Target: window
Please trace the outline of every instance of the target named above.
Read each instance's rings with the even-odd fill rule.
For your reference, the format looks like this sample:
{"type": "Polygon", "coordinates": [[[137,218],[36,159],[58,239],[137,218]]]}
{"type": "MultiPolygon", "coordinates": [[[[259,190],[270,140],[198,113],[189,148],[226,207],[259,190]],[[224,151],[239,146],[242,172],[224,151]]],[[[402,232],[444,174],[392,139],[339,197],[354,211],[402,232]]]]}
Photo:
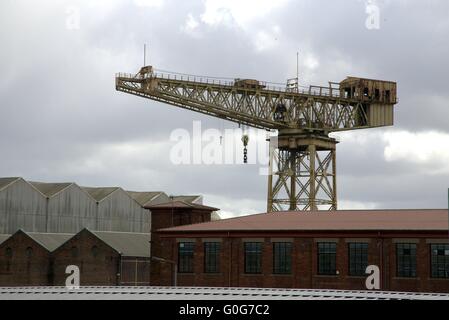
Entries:
{"type": "Polygon", "coordinates": [[[9,247],[8,246],[5,250],[5,256],[9,259],[11,259],[13,255],[13,250],[9,247]]]}
{"type": "Polygon", "coordinates": [[[291,261],[292,247],[292,243],[286,242],[274,242],[273,245],[273,274],[291,274],[291,261]]]}
{"type": "Polygon", "coordinates": [[[178,272],[181,273],[193,273],[194,269],[193,259],[194,257],[194,249],[195,245],[194,242],[180,242],[178,246],[178,272]]]}
{"type": "Polygon", "coordinates": [[[416,250],[417,244],[409,244],[403,243],[405,244],[397,244],[397,277],[416,277],[416,250]]]}
{"type": "Polygon", "coordinates": [[[96,258],[98,255],[99,251],[97,246],[93,246],[91,249],[91,253],[94,258],[96,258]]]}
{"type": "Polygon", "coordinates": [[[318,275],[336,275],[336,243],[330,242],[323,242],[318,244],[318,275]]]}
{"type": "Polygon", "coordinates": [[[71,248],[71,254],[72,258],[77,258],[79,253],[78,250],[78,248],[74,246],[71,248]]]}
{"type": "Polygon", "coordinates": [[[349,276],[365,276],[365,272],[368,265],[368,243],[349,243],[349,276]]]}
{"type": "Polygon", "coordinates": [[[449,278],[449,244],[431,244],[431,278],[449,278]]]}
{"type": "Polygon", "coordinates": [[[33,254],[33,249],[31,247],[27,247],[26,250],[26,257],[29,259],[31,259],[33,254]]]}
{"type": "Polygon", "coordinates": [[[205,242],[204,245],[204,272],[207,273],[219,273],[219,261],[221,244],[218,242],[205,242]]]}
{"type": "Polygon", "coordinates": [[[258,242],[246,242],[248,243],[244,243],[245,257],[245,273],[250,274],[259,274],[261,273],[262,255],[262,243],[258,242]]]}

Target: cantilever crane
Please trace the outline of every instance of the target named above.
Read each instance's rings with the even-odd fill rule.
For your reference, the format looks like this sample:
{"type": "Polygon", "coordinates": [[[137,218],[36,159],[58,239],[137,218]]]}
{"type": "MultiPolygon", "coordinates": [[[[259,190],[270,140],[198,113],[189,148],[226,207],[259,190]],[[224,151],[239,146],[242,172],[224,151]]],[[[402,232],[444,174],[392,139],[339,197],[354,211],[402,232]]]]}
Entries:
{"type": "Polygon", "coordinates": [[[265,83],[250,79],[227,81],[169,73],[157,73],[151,66],[143,67],[137,74],[116,74],[116,90],[209,115],[256,128],[268,130],[278,130],[277,144],[270,138],[270,173],[268,177],[268,212],[289,210],[293,211],[310,210],[337,210],[336,175],[336,140],[328,135],[332,132],[370,128],[393,125],[394,106],[397,102],[395,82],[349,77],[338,84],[330,82],[328,87],[311,86],[307,89],[300,90],[296,78],[296,83],[289,82],[284,88],[270,87],[265,83]]]}

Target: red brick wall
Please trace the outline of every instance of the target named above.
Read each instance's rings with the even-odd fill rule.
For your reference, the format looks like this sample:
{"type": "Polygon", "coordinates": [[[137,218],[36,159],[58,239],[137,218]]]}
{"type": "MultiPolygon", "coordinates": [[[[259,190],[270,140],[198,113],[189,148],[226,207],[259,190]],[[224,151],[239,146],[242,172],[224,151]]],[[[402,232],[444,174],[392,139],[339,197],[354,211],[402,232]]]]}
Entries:
{"type": "Polygon", "coordinates": [[[51,284],[50,259],[50,253],[44,248],[24,233],[20,231],[0,245],[0,286],[45,286],[51,284]],[[12,249],[12,258],[8,257],[6,253],[7,248],[12,249]]]}
{"type": "MultiPolygon", "coordinates": [[[[244,273],[244,251],[242,238],[222,238],[222,253],[220,259],[220,273],[215,275],[204,274],[203,243],[202,237],[198,236],[195,240],[194,274],[178,274],[178,285],[185,286],[215,286],[285,288],[341,289],[352,290],[366,290],[365,283],[366,277],[357,277],[349,275],[348,243],[345,237],[338,238],[337,247],[337,269],[340,273],[333,276],[318,275],[317,238],[293,238],[292,259],[292,275],[276,275],[272,273],[273,266],[272,245],[271,238],[265,237],[263,243],[262,274],[250,275],[244,273]]],[[[383,268],[384,278],[381,284],[383,290],[419,292],[449,292],[449,279],[430,279],[430,247],[425,238],[419,240],[417,255],[417,267],[418,279],[400,279],[396,277],[396,246],[391,239],[379,239],[374,237],[369,239],[368,252],[368,264],[373,264],[383,268]]],[[[169,250],[165,251],[168,258],[177,261],[177,243],[175,238],[162,238],[161,244],[169,250]]],[[[164,285],[172,284],[173,269],[166,268],[165,272],[160,272],[160,283],[164,285]]],[[[189,238],[188,234],[178,236],[178,238],[189,238]]],[[[330,240],[336,240],[333,236],[329,235],[330,240]]],[[[276,238],[280,236],[272,235],[276,238]]]]}
{"type": "MultiPolygon", "coordinates": [[[[157,230],[176,226],[206,222],[211,221],[211,212],[202,210],[182,209],[152,209],[151,218],[152,222],[151,247],[151,256],[169,259],[172,259],[172,249],[171,244],[164,244],[159,235],[157,230]]],[[[169,263],[163,263],[153,260],[151,268],[151,285],[171,285],[173,281],[173,269],[173,265],[169,263]]]]}
{"type": "Polygon", "coordinates": [[[64,286],[68,275],[65,272],[67,265],[75,265],[79,267],[80,271],[80,284],[94,286],[112,286],[117,285],[119,281],[120,265],[120,255],[89,232],[85,230],[76,235],[53,253],[54,279],[54,285],[60,286],[64,286]],[[97,248],[95,257],[92,248],[96,246],[97,248]]]}

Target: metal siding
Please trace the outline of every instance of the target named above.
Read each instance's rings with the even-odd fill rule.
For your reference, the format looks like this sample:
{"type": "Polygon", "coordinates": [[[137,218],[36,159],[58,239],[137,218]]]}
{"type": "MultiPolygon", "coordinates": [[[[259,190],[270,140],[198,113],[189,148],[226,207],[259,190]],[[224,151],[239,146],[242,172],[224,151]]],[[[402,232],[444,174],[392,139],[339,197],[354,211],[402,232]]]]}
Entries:
{"type": "Polygon", "coordinates": [[[99,225],[97,230],[110,231],[132,232],[149,233],[150,229],[149,212],[143,208],[123,190],[119,189],[98,204],[98,219],[99,225]]]}
{"type": "Polygon", "coordinates": [[[76,233],[80,231],[84,228],[94,229],[96,226],[96,202],[76,185],[73,185],[48,200],[48,209],[49,223],[47,232],[56,233],[76,233]]]}
{"type": "Polygon", "coordinates": [[[13,234],[19,229],[31,232],[45,232],[46,222],[46,200],[44,196],[32,187],[25,181],[21,179],[5,188],[0,192],[0,233],[5,234],[13,234]]]}

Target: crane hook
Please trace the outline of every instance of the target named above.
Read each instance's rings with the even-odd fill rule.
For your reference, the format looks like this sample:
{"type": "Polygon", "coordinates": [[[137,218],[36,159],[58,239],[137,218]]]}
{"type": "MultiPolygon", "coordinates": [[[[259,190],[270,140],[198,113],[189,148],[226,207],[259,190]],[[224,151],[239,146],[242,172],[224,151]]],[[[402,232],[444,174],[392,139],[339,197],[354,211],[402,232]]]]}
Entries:
{"type": "Polygon", "coordinates": [[[247,148],[249,141],[249,135],[247,134],[243,134],[242,138],[243,146],[244,144],[244,149],[243,151],[244,155],[243,160],[244,158],[244,163],[247,164],[248,162],[248,155],[247,148]]]}

